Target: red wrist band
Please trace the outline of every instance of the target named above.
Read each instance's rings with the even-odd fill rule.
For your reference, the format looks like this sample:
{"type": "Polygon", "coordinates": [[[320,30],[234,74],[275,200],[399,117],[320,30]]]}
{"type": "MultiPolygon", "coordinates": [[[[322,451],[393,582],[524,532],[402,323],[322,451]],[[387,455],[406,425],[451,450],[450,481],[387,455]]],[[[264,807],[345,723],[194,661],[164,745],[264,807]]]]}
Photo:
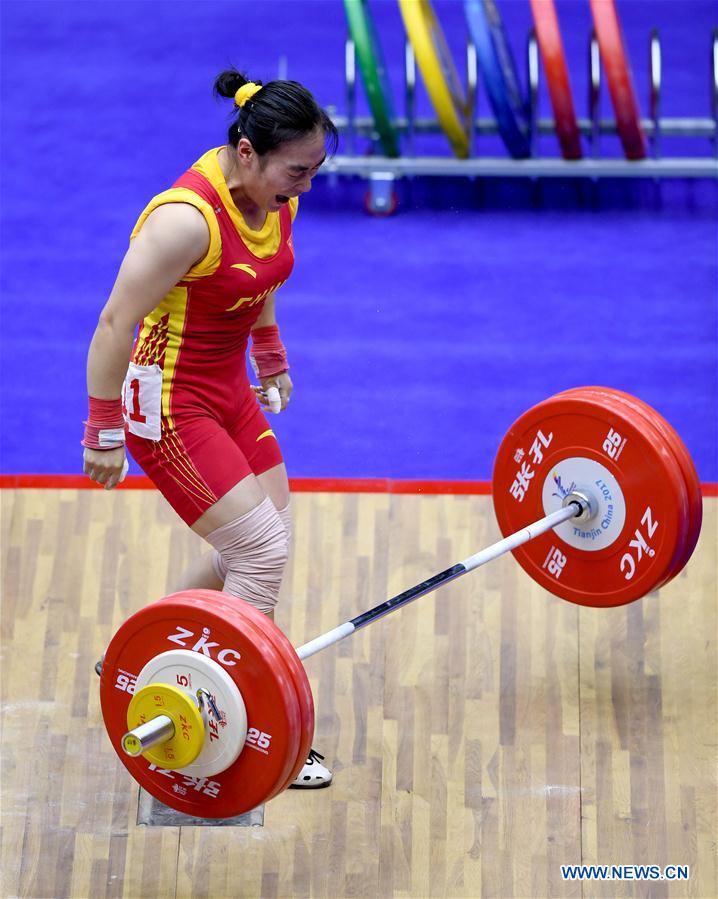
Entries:
{"type": "Polygon", "coordinates": [[[250,354],[250,360],[257,375],[261,378],[267,377],[287,371],[289,367],[285,348],[281,341],[279,334],[279,329],[277,325],[271,325],[252,330],[252,348],[250,354]]]}
{"type": "Polygon", "coordinates": [[[90,396],[88,400],[89,409],[88,418],[84,423],[85,429],[82,445],[88,448],[103,450],[116,448],[125,445],[125,424],[122,409],[122,400],[118,398],[113,400],[98,399],[90,396]]]}

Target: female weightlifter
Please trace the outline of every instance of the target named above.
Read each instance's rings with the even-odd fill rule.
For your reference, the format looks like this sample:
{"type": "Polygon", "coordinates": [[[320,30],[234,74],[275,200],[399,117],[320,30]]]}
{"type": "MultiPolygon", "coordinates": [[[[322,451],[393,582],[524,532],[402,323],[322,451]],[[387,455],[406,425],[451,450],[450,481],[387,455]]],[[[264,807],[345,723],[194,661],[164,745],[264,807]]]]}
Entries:
{"type": "MultiPolygon", "coordinates": [[[[125,446],[184,521],[214,549],[185,573],[177,589],[201,588],[222,589],[273,615],[287,558],[291,529],[290,497],[287,476],[278,442],[262,410],[286,409],[293,387],[276,319],[275,298],[292,271],[294,257],[291,233],[300,195],[307,192],[328,151],[335,152],[338,138],[334,124],[304,87],[293,81],[250,82],[235,69],[220,73],[214,85],[215,95],[234,99],[238,112],[229,129],[227,145],[207,151],[172,187],[152,199],[132,232],[131,242],[90,344],[87,367],[89,410],[83,441],[85,474],[108,489],[116,487],[126,470],[125,446]],[[250,386],[244,355],[251,335],[250,357],[261,386],[250,386]]],[[[293,786],[316,787],[329,785],[332,776],[314,749],[293,786]]]]}

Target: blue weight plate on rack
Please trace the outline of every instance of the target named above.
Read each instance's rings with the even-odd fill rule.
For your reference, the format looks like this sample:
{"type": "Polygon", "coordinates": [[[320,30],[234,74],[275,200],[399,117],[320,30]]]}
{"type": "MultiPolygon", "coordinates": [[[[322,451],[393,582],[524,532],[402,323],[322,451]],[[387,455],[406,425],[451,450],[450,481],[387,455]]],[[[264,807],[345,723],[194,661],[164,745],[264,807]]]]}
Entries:
{"type": "Polygon", "coordinates": [[[528,104],[522,95],[515,65],[499,13],[493,0],[464,0],[464,7],[472,39],[476,47],[479,64],[492,108],[496,117],[500,135],[513,158],[526,158],[531,155],[530,134],[530,114],[528,104]]]}

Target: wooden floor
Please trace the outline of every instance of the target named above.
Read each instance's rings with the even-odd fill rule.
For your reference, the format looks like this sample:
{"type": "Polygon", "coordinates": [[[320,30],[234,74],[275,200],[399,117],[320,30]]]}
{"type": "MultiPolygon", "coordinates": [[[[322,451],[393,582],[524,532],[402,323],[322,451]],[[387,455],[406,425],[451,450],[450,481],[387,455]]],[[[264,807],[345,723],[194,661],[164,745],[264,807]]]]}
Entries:
{"type": "MultiPolygon", "coordinates": [[[[699,548],[687,570],[664,590],[630,606],[611,610],[583,609],[550,597],[531,583],[509,556],[460,580],[306,662],[319,712],[315,744],[335,768],[335,782],[329,790],[285,793],[267,805],[263,828],[137,827],[137,789],[104,737],[93,664],[120,622],[139,607],[166,594],[174,576],[201,545],[152,491],[1,491],[3,536],[2,677],[2,897],[334,897],[409,897],[716,896],[716,734],[716,499],[706,500],[706,520],[699,548]],[[561,863],[689,865],[690,879],[681,883],[562,881],[561,863]]],[[[278,621],[297,645],[497,539],[489,498],[305,494],[295,497],[296,538],[278,621]]]]}

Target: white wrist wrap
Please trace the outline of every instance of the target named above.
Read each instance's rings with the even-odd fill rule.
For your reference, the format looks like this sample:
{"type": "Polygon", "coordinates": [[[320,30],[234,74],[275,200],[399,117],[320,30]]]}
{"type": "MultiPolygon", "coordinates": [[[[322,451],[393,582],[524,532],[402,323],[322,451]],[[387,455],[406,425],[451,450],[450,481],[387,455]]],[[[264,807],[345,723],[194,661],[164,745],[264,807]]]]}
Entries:
{"type": "Polygon", "coordinates": [[[101,449],[107,449],[114,448],[125,443],[125,432],[123,427],[110,429],[101,429],[98,433],[98,441],[101,449]]]}

